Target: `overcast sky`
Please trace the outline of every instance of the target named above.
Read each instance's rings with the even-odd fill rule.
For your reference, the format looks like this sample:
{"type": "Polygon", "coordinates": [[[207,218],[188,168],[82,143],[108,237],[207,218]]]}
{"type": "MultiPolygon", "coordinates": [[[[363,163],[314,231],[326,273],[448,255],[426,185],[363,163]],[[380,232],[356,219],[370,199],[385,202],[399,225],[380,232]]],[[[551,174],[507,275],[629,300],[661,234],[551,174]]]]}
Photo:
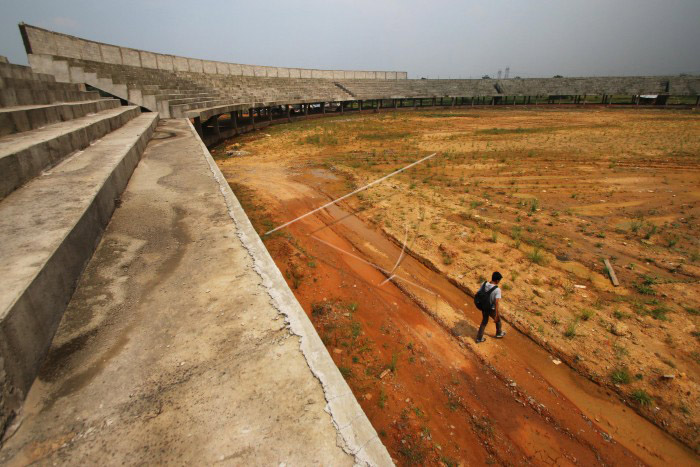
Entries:
{"type": "Polygon", "coordinates": [[[250,0],[246,1],[150,0],[97,1],[93,0],[0,0],[0,53],[16,63],[27,63],[17,25],[20,21],[93,40],[177,55],[249,64],[330,69],[351,69],[408,71],[410,77],[479,77],[485,74],[494,75],[509,65],[511,77],[613,75],[700,73],[700,0],[431,0],[250,0]]]}

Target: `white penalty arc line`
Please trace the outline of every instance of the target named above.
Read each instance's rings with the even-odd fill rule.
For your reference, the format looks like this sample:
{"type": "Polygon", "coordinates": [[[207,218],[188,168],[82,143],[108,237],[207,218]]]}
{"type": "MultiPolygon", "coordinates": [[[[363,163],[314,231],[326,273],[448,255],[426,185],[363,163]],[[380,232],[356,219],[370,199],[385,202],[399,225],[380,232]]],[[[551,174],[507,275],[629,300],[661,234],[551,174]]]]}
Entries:
{"type": "MultiPolygon", "coordinates": [[[[315,236],[311,234],[311,238],[312,238],[336,250],[368,265],[390,276],[388,280],[390,280],[394,278],[399,279],[413,286],[417,287],[434,296],[439,296],[434,291],[429,290],[422,286],[389,271],[356,255],[338,247],[315,236]]],[[[386,282],[385,280],[382,284],[386,282]]]]}
{"type": "Polygon", "coordinates": [[[379,286],[381,286],[395,277],[394,272],[398,267],[404,255],[406,244],[408,237],[408,224],[405,227],[405,237],[402,245],[402,249],[400,255],[390,273],[390,276],[380,283],[379,286]]]}
{"type": "Polygon", "coordinates": [[[331,201],[298,217],[263,234],[265,236],[275,232],[317,212],[371,187],[395,175],[404,171],[437,155],[437,153],[434,153],[382,177],[372,182],[349,193],[331,201]]]}

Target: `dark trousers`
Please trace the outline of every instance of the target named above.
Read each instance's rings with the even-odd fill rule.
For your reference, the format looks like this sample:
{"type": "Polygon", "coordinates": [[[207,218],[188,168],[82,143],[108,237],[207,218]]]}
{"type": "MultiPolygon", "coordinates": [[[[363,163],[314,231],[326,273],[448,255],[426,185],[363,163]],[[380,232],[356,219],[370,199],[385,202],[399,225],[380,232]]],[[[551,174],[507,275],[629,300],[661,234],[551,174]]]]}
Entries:
{"type": "Polygon", "coordinates": [[[501,324],[500,316],[496,317],[494,310],[486,311],[482,311],[482,321],[478,330],[477,339],[482,339],[484,332],[489,320],[489,317],[493,318],[496,325],[496,332],[499,333],[502,331],[501,324]]]}

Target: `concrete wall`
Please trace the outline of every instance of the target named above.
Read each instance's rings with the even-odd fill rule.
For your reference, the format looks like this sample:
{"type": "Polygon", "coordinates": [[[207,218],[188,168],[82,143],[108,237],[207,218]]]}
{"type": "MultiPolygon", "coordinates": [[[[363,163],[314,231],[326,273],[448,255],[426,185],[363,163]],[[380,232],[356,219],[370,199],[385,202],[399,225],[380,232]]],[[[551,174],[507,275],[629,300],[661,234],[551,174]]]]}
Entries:
{"type": "Polygon", "coordinates": [[[342,75],[346,79],[370,79],[383,80],[408,78],[405,72],[338,70],[323,70],[246,65],[189,58],[157,53],[105,44],[51,31],[22,23],[20,29],[27,54],[41,54],[117,64],[172,71],[182,71],[201,72],[211,74],[271,77],[307,77],[331,79],[342,75]]]}

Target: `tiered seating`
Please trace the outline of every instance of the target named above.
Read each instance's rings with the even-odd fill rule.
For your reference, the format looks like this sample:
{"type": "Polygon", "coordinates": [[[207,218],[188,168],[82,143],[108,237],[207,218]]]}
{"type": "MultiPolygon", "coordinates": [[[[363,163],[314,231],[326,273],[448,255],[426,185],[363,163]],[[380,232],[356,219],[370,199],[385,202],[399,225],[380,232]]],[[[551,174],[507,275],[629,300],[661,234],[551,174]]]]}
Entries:
{"type": "Polygon", "coordinates": [[[231,99],[201,84],[172,72],[143,68],[66,58],[72,82],[84,82],[123,99],[151,110],[160,112],[162,117],[171,117],[170,105],[205,105],[230,102],[231,99]]]}
{"type": "Polygon", "coordinates": [[[291,78],[268,78],[207,74],[203,73],[167,71],[65,58],[72,82],[84,82],[102,90],[136,104],[161,113],[165,117],[184,117],[188,111],[232,104],[269,104],[277,102],[306,101],[310,100],[323,101],[345,100],[351,97],[331,80],[291,78]]]}
{"type": "Polygon", "coordinates": [[[459,96],[485,96],[498,95],[499,93],[495,86],[496,80],[390,80],[386,81],[364,80],[343,80],[338,82],[359,99],[398,98],[425,98],[459,96]]]}
{"type": "Polygon", "coordinates": [[[490,79],[468,80],[408,80],[386,81],[362,80],[344,80],[338,82],[359,99],[437,97],[464,97],[509,95],[514,96],[605,94],[627,94],[662,93],[667,92],[666,85],[669,80],[661,77],[624,77],[614,78],[607,77],[603,78],[545,78],[494,80],[490,79]]]}
{"type": "Polygon", "coordinates": [[[105,99],[74,84],[56,83],[53,77],[32,73],[29,68],[5,63],[0,59],[3,102],[0,108],[0,275],[3,279],[0,283],[0,427],[4,425],[11,411],[17,408],[33,380],[39,365],[48,347],[83,266],[90,257],[97,242],[157,122],[157,113],[141,114],[137,106],[121,106],[118,99],[105,99]]]}

